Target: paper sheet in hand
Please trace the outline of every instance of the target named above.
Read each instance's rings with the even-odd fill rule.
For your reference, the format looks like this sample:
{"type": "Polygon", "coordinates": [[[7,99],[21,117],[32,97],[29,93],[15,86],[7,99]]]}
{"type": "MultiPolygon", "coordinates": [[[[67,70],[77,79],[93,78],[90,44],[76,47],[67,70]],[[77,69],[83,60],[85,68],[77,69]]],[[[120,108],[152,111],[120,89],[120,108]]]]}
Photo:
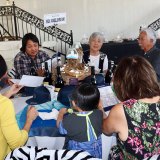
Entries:
{"type": "Polygon", "coordinates": [[[27,75],[23,75],[19,83],[19,85],[25,86],[28,87],[37,87],[42,85],[44,78],[45,77],[33,76],[27,75]]]}
{"type": "Polygon", "coordinates": [[[112,90],[111,86],[105,86],[107,87],[103,87],[99,88],[100,93],[100,97],[102,101],[103,105],[103,107],[106,107],[114,105],[118,103],[119,103],[119,101],[112,90]]]}
{"type": "Polygon", "coordinates": [[[11,83],[19,84],[20,80],[21,79],[9,79],[9,81],[13,82],[11,83]]]}

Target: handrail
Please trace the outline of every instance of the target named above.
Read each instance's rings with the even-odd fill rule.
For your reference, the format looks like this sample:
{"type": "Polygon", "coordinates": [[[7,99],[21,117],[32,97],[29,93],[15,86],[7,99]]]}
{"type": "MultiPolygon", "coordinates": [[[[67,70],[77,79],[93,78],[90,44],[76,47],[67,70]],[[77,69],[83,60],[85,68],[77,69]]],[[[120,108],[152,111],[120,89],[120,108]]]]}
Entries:
{"type": "Polygon", "coordinates": [[[46,28],[45,26],[44,28],[44,21],[36,16],[33,16],[31,13],[27,12],[24,10],[18,7],[15,7],[15,11],[16,17],[30,24],[35,26],[43,31],[44,31],[49,34],[54,36],[55,38],[57,35],[57,38],[71,45],[72,45],[73,42],[72,41],[71,35],[60,29],[56,27],[56,31],[55,29],[55,26],[51,26],[46,28]]]}
{"type": "Polygon", "coordinates": [[[154,21],[154,22],[147,26],[150,28],[151,28],[156,31],[159,29],[160,29],[160,18],[158,18],[158,19],[154,21]]]}
{"type": "MultiPolygon", "coordinates": [[[[48,27],[44,27],[44,21],[36,16],[16,6],[15,7],[14,1],[12,5],[13,6],[0,6],[0,22],[3,27],[9,33],[11,37],[14,37],[14,39],[18,39],[23,37],[25,33],[31,32],[36,34],[40,41],[40,44],[46,40],[51,41],[53,40],[53,37],[55,37],[60,45],[58,45],[61,50],[63,53],[62,49],[66,50],[64,52],[66,52],[67,48],[67,44],[69,48],[73,43],[73,35],[72,31],[69,33],[66,32],[62,30],[57,27],[53,26],[48,27]],[[5,24],[4,22],[5,20],[5,24]]],[[[54,47],[53,50],[55,50],[54,47]]]]}
{"type": "Polygon", "coordinates": [[[0,36],[2,41],[5,34],[6,37],[6,33],[12,40],[16,40],[15,39],[2,25],[1,23],[0,26],[0,36]],[[3,30],[3,34],[1,31],[1,28],[3,30]]]}

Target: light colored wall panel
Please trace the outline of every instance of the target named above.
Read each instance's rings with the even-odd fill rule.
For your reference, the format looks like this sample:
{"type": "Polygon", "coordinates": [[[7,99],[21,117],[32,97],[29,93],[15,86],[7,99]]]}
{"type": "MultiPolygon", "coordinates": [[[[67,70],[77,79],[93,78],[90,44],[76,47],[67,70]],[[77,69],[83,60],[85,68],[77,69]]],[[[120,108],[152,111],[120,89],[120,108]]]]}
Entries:
{"type": "MultiPolygon", "coordinates": [[[[92,32],[97,31],[104,32],[108,40],[114,39],[118,35],[129,38],[131,37],[134,38],[138,36],[138,30],[140,25],[147,25],[151,23],[160,17],[159,11],[160,5],[160,1],[158,0],[99,0],[43,0],[15,0],[16,5],[36,15],[41,18],[43,18],[43,15],[48,13],[65,12],[67,13],[67,25],[58,26],[68,32],[72,29],[74,34],[74,40],[77,41],[81,39],[84,33],[89,36],[92,32]]],[[[4,4],[6,0],[1,0],[0,5],[4,4]]]]}

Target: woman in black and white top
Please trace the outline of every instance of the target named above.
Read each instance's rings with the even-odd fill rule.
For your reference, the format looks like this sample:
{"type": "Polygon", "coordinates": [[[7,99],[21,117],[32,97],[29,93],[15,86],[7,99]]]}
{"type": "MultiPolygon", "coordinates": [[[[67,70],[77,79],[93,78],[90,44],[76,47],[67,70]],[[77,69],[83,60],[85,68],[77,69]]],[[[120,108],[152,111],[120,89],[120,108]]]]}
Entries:
{"type": "Polygon", "coordinates": [[[101,48],[104,42],[104,38],[103,34],[102,34],[99,32],[96,32],[92,33],[89,39],[89,42],[90,50],[86,52],[84,52],[83,59],[84,63],[89,64],[89,66],[95,66],[96,73],[106,73],[108,69],[108,59],[106,54],[100,51],[101,48]]]}

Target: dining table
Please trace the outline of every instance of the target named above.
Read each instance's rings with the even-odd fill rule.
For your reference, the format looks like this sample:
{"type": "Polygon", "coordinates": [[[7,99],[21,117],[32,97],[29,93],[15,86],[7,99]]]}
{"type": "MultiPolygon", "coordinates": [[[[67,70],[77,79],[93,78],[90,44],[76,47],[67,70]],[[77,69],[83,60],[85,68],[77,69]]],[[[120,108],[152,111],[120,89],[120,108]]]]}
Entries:
{"type": "MultiPolygon", "coordinates": [[[[56,126],[56,120],[50,120],[46,121],[39,118],[39,115],[36,120],[37,121],[31,128],[29,133],[29,137],[27,143],[24,145],[29,146],[36,146],[44,148],[53,149],[62,149],[64,145],[65,140],[65,136],[59,134],[58,129],[56,126]]],[[[19,126],[19,128],[24,128],[20,125],[23,125],[25,118],[24,119],[25,115],[23,114],[27,112],[25,111],[29,105],[25,102],[33,96],[22,97],[21,95],[15,95],[12,99],[11,97],[12,102],[13,102],[16,115],[17,122],[19,126]]],[[[104,86],[99,88],[100,94],[102,101],[103,105],[105,106],[104,109],[107,115],[108,115],[110,110],[114,105],[114,104],[118,103],[118,100],[115,95],[111,86],[104,86]]],[[[51,94],[51,101],[40,105],[35,105],[36,109],[39,111],[50,111],[54,108],[59,109],[64,107],[66,107],[59,103],[56,98],[58,93],[54,92],[54,88],[53,86],[48,88],[51,94]]],[[[111,148],[114,145],[116,145],[116,134],[109,136],[102,134],[102,159],[107,159],[111,148]]],[[[2,93],[5,91],[3,90],[0,92],[2,93]]]]}

